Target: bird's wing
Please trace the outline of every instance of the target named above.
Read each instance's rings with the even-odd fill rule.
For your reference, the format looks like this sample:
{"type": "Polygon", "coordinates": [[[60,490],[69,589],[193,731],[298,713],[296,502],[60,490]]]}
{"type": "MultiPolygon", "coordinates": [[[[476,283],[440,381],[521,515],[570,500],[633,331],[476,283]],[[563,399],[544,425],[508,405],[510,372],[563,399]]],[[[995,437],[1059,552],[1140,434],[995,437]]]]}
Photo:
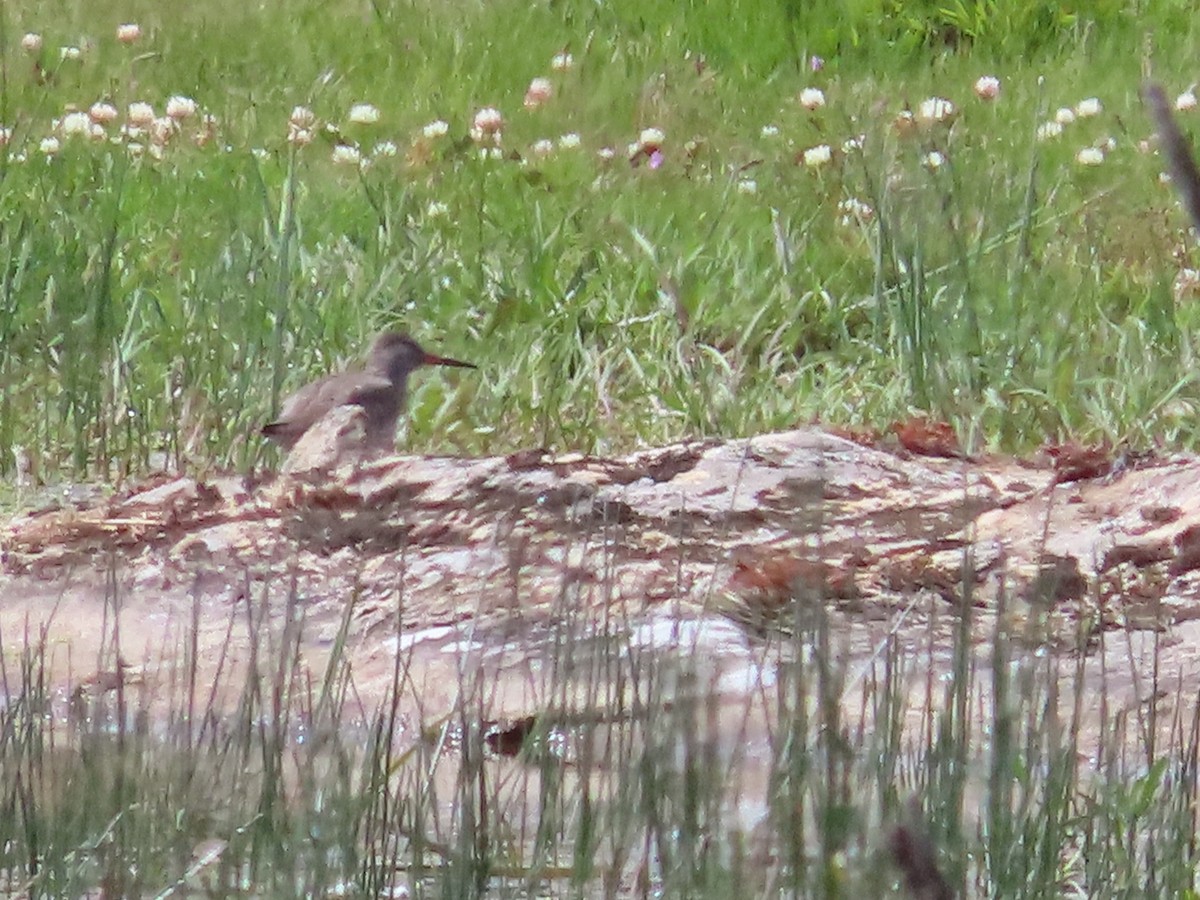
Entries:
{"type": "Polygon", "coordinates": [[[395,394],[396,388],[392,381],[382,376],[363,373],[357,384],[352,389],[348,398],[341,405],[363,405],[375,398],[395,394]]]}
{"type": "Polygon", "coordinates": [[[359,372],[327,377],[306,385],[285,400],[278,421],[303,431],[322,418],[331,410],[340,406],[361,404],[363,397],[377,391],[391,389],[391,382],[379,376],[359,372]]]}

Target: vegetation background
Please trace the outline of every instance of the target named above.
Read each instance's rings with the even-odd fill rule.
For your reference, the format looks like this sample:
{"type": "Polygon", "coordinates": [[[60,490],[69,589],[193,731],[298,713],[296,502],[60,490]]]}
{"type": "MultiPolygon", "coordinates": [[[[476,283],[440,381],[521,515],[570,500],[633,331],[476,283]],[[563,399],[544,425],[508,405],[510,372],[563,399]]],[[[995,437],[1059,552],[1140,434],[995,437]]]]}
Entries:
{"type": "MultiPolygon", "coordinates": [[[[353,359],[378,329],[402,327],[435,350],[479,364],[479,373],[421,373],[404,446],[420,452],[495,453],[533,445],[605,452],[695,435],[744,435],[813,421],[880,427],[917,409],[951,421],[972,445],[1019,451],[1048,437],[1196,444],[1193,242],[1162,172],[1137,88],[1147,74],[1167,85],[1186,131],[1196,127],[1197,16],[1186,0],[1010,3],[883,0],[671,3],[490,0],[161,4],[147,0],[8,0],[0,9],[0,470],[7,482],[115,479],[168,465],[246,469],[264,453],[256,431],[288,388],[353,359]],[[470,135],[483,109],[500,111],[502,139],[470,135]],[[525,105],[535,78],[549,78],[550,97],[525,105]],[[136,124],[138,103],[152,104],[156,120],[136,124]]],[[[350,674],[338,651],[318,687],[295,668],[291,630],[264,652],[231,717],[200,709],[153,729],[124,704],[65,722],[45,672],[47,647],[28,637],[19,660],[0,656],[0,889],[27,896],[779,896],[901,896],[897,848],[925,846],[958,893],[983,896],[1195,896],[1196,710],[1161,723],[1154,706],[1113,712],[1101,696],[1098,730],[1084,735],[1080,681],[1059,678],[1075,660],[1064,648],[1014,646],[1000,616],[984,662],[968,639],[972,598],[963,597],[951,672],[922,709],[909,708],[913,648],[887,643],[872,670],[850,679],[830,651],[828,621],[803,612],[771,637],[778,728],[770,743],[770,809],[757,835],[746,835],[726,805],[735,774],[702,727],[712,698],[675,690],[695,673],[604,643],[595,666],[637,685],[638,707],[595,763],[612,776],[595,792],[535,734],[520,763],[497,773],[468,711],[411,748],[395,748],[391,717],[349,722],[350,674]],[[434,774],[449,766],[450,795],[436,793],[434,774]],[[538,815],[509,818],[514,794],[538,815]],[[845,697],[862,698],[855,721],[843,720],[845,697]]],[[[555,636],[567,660],[595,635],[555,636]]],[[[280,596],[247,601],[260,624],[280,596]]]]}
{"type": "Polygon", "coordinates": [[[1051,438],[1193,442],[1192,305],[1172,297],[1191,245],[1154,151],[1136,90],[1149,72],[1180,94],[1194,81],[1195,18],[1183,0],[1134,3],[718,2],[666,4],[538,2],[199,4],[167,11],[156,3],[6,3],[2,21],[0,204],[0,473],[101,479],[176,462],[245,468],[263,452],[256,431],[288,389],[359,356],[374,331],[404,327],[433,348],[480,364],[479,374],[419,376],[407,448],[485,454],[532,445],[605,452],[695,435],[741,435],[819,421],[880,427],[917,409],[951,421],[972,445],[1018,450],[1051,438]],[[160,119],[171,95],[193,98],[198,110],[160,141],[123,131],[130,103],[149,102],[160,119]],[[120,113],[95,140],[63,134],[68,114],[102,101],[120,113]],[[484,158],[469,134],[475,113],[488,106],[504,116],[500,158],[484,158]],[[949,99],[955,110],[944,122],[907,129],[896,117],[931,98],[949,99]],[[1090,97],[1103,108],[1039,142],[1038,127],[1090,97]],[[318,118],[306,147],[289,142],[289,115],[302,105],[318,118]],[[630,159],[645,128],[663,133],[660,156],[630,159]],[[531,110],[522,102],[532,79],[549,78],[553,96],[531,110]],[[976,78],[992,75],[1003,87],[990,103],[972,93],[976,78]],[[338,144],[355,148],[367,166],[334,162],[338,144]],[[373,125],[348,121],[358,103],[378,109],[373,125]],[[810,111],[799,100],[804,88],[819,88],[825,104],[810,111]],[[804,151],[828,145],[830,162],[806,167],[804,151]],[[126,45],[114,33],[126,21],[140,25],[141,37],[126,45]],[[1102,150],[1099,166],[1076,161],[1087,147],[1102,150]],[[25,32],[42,35],[38,53],[21,49],[25,32]],[[424,126],[441,119],[448,134],[426,139],[424,126]]]}

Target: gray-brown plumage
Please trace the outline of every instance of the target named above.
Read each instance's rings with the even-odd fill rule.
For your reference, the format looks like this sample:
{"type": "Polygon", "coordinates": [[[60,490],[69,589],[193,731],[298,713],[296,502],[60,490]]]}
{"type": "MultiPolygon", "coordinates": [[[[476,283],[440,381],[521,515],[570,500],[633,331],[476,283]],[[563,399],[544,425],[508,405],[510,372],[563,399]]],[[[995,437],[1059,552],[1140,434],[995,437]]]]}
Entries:
{"type": "Polygon", "coordinates": [[[352,370],[322,378],[303,387],[285,400],[279,418],[261,428],[262,434],[290,450],[306,431],[332,410],[344,406],[360,406],[365,414],[365,446],[373,450],[391,450],[394,446],[396,426],[406,402],[408,376],[419,366],[430,365],[476,368],[472,364],[427,353],[409,336],[393,332],[380,334],[373,342],[366,365],[362,370],[352,370]]]}

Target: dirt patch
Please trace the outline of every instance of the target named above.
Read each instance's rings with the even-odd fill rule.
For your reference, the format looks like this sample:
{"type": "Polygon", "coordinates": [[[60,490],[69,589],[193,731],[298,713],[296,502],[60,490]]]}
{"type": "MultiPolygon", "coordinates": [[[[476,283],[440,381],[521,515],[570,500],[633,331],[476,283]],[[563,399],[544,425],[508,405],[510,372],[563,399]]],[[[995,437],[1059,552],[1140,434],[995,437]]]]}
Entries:
{"type": "Polygon", "coordinates": [[[19,658],[33,644],[47,647],[51,680],[65,692],[127,676],[164,695],[185,676],[194,702],[234,703],[246,676],[299,618],[300,659],[318,681],[334,648],[349,662],[364,713],[391,685],[398,651],[412,652],[412,720],[442,716],[459,701],[463,671],[486,672],[493,685],[488,715],[521,717],[543,704],[537,680],[565,626],[573,635],[636,642],[649,634],[669,652],[682,652],[662,623],[737,623],[704,651],[736,672],[745,668],[748,649],[787,621],[797,603],[821,603],[834,616],[847,659],[868,660],[883,635],[910,628],[914,647],[929,643],[931,617],[940,617],[946,642],[964,595],[977,607],[980,640],[991,631],[999,598],[1018,629],[1027,622],[1029,643],[1064,642],[1087,654],[1106,630],[1159,632],[1160,668],[1194,687],[1197,667],[1181,636],[1198,615],[1196,566],[1200,565],[1200,462],[1189,456],[1152,460],[1100,478],[1059,484],[1053,467],[1009,459],[932,458],[876,449],[813,428],[732,441],[687,443],[613,459],[533,453],[482,459],[398,457],[252,485],[240,478],[159,477],[108,498],[29,512],[13,520],[0,535],[0,628],[10,696],[19,689],[19,658]]]}

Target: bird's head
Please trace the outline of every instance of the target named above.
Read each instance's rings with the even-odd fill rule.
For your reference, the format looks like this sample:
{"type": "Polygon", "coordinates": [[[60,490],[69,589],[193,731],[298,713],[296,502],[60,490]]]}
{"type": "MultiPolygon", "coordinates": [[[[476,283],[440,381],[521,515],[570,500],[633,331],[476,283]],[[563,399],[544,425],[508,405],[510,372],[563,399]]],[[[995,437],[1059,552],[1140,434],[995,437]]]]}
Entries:
{"type": "Polygon", "coordinates": [[[377,337],[371,346],[370,357],[371,368],[394,382],[403,380],[415,369],[423,365],[434,365],[471,368],[476,368],[473,364],[428,353],[410,336],[396,332],[385,332],[377,337]]]}

